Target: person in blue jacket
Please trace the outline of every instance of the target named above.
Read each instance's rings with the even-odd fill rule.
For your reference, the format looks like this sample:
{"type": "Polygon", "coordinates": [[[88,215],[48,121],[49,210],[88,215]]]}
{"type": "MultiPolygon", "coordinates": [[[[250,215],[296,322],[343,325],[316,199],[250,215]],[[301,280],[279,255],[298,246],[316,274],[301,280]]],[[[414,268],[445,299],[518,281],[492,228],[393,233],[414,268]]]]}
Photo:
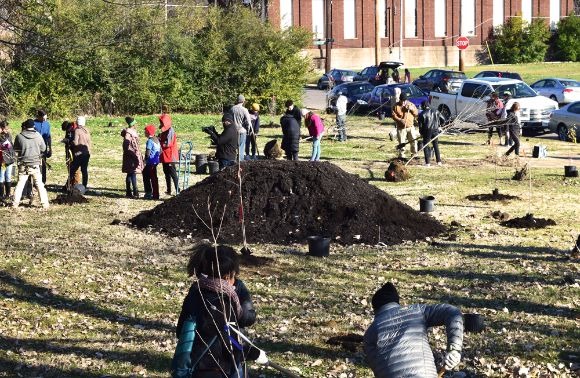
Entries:
{"type": "Polygon", "coordinates": [[[365,333],[364,338],[364,349],[367,361],[377,378],[409,377],[424,378],[436,378],[438,374],[431,349],[428,341],[427,332],[429,327],[445,325],[447,338],[447,352],[444,360],[445,370],[452,370],[460,363],[463,340],[463,317],[461,311],[456,307],[446,304],[427,305],[423,304],[415,304],[403,307],[399,303],[399,295],[394,285],[388,282],[375,293],[372,299],[372,304],[375,315],[374,320],[365,333]]]}
{"type": "Polygon", "coordinates": [[[44,184],[46,184],[47,166],[46,160],[51,157],[52,153],[51,132],[51,127],[49,122],[47,119],[47,114],[44,110],[40,109],[37,112],[35,121],[34,122],[34,127],[37,132],[40,133],[45,143],[47,149],[42,159],[41,168],[42,180],[44,184]]]}

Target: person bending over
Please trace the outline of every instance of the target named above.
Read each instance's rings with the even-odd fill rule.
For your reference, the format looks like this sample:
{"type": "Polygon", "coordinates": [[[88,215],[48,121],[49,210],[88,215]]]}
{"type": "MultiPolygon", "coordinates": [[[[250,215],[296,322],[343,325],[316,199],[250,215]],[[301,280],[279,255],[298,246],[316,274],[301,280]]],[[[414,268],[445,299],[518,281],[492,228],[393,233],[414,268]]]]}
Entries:
{"type": "Polygon", "coordinates": [[[445,325],[447,337],[447,353],[444,361],[446,370],[451,370],[460,363],[463,340],[463,318],[459,308],[446,304],[427,305],[423,304],[414,304],[404,307],[399,304],[399,295],[394,285],[388,282],[375,293],[372,299],[372,307],[376,316],[364,335],[364,349],[368,363],[377,378],[411,377],[420,378],[436,378],[438,374],[428,340],[427,331],[429,327],[445,325]]]}

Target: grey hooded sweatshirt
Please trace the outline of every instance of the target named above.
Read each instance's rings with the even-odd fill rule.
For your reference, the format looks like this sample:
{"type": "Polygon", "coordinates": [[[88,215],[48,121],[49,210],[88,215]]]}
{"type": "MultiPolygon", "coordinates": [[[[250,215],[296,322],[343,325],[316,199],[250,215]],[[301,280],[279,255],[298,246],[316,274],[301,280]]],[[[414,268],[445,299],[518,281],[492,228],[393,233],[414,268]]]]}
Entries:
{"type": "Polygon", "coordinates": [[[33,128],[29,129],[26,129],[16,136],[14,144],[14,149],[19,158],[18,160],[20,165],[24,165],[29,167],[40,166],[42,154],[46,151],[46,145],[40,133],[39,133],[33,128]]]}

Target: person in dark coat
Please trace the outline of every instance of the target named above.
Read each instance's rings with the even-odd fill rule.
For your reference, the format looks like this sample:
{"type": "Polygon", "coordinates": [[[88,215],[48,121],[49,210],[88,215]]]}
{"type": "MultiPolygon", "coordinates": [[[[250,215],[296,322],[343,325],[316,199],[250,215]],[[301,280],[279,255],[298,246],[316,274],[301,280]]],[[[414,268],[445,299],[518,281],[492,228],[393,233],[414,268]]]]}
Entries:
{"type": "Polygon", "coordinates": [[[238,131],[234,121],[234,116],[229,112],[223,115],[222,122],[224,130],[221,134],[215,136],[216,146],[217,144],[216,155],[220,169],[224,169],[226,167],[234,165],[237,158],[238,148],[238,131]]]}
{"type": "MultiPolygon", "coordinates": [[[[238,278],[239,272],[238,256],[232,247],[221,245],[215,246],[203,243],[194,248],[188,264],[188,274],[196,278],[183,303],[176,330],[177,337],[180,338],[184,324],[188,321],[195,323],[195,333],[190,355],[193,371],[192,378],[241,377],[244,369],[243,360],[256,360],[257,363],[264,364],[269,361],[263,351],[245,344],[233,329],[243,332],[242,328],[253,325],[256,320],[256,314],[249,291],[243,282],[238,278]]],[[[237,128],[232,124],[231,128],[237,135],[237,128]]]]}
{"type": "Polygon", "coordinates": [[[432,352],[429,344],[427,331],[429,327],[445,325],[447,338],[447,351],[444,361],[445,370],[452,370],[460,363],[463,340],[463,317],[461,311],[456,307],[446,304],[436,304],[432,305],[416,304],[405,306],[399,305],[399,295],[394,285],[388,282],[375,293],[372,299],[372,306],[376,317],[365,333],[364,338],[364,350],[367,361],[376,378],[410,377],[433,378],[438,376],[432,352]]]}
{"type": "Polygon", "coordinates": [[[519,157],[520,140],[519,135],[520,137],[521,128],[519,116],[520,109],[520,105],[518,102],[514,102],[511,107],[507,112],[506,119],[505,118],[506,129],[509,133],[510,136],[513,141],[513,144],[504,155],[509,156],[513,151],[519,157]]]}
{"type": "Polygon", "coordinates": [[[424,150],[425,164],[426,166],[430,166],[430,161],[432,153],[431,148],[428,144],[432,145],[435,152],[436,160],[438,165],[442,165],[438,143],[438,138],[434,138],[439,134],[439,128],[445,121],[445,119],[441,113],[436,109],[431,109],[428,101],[424,101],[421,105],[422,111],[419,115],[418,118],[419,131],[423,139],[424,150]]]}
{"type": "Polygon", "coordinates": [[[286,111],[287,114],[292,114],[293,116],[296,120],[299,126],[301,125],[302,121],[302,114],[301,109],[294,105],[293,101],[288,99],[285,103],[286,111]]]}
{"type": "Polygon", "coordinates": [[[281,147],[285,152],[287,160],[298,160],[299,145],[300,137],[300,125],[296,119],[291,111],[287,111],[281,118],[280,122],[282,129],[283,136],[282,140],[281,147]]]}

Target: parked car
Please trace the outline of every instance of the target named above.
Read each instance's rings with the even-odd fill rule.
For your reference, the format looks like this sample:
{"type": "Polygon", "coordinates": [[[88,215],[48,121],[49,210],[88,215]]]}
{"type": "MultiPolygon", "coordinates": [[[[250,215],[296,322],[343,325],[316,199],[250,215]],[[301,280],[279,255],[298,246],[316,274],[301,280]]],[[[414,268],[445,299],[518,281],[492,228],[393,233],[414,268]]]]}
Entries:
{"type": "Polygon", "coordinates": [[[362,98],[365,94],[369,93],[374,89],[373,85],[367,82],[353,82],[349,83],[345,83],[335,86],[327,95],[327,104],[330,106],[336,106],[336,100],[338,97],[338,93],[341,92],[347,97],[347,109],[351,108],[356,104],[358,100],[362,98]]]}
{"type": "Polygon", "coordinates": [[[523,81],[522,77],[517,73],[513,72],[501,71],[491,71],[487,70],[489,71],[483,71],[474,76],[474,78],[492,77],[505,78],[514,79],[523,81]]]}
{"type": "Polygon", "coordinates": [[[580,100],[569,104],[559,109],[552,112],[550,116],[549,127],[551,131],[557,133],[559,139],[564,141],[568,140],[571,141],[571,136],[569,132],[572,130],[575,134],[576,138],[576,142],[580,142],[580,100]]]}
{"type": "Polygon", "coordinates": [[[352,82],[355,75],[356,77],[356,72],[350,70],[336,69],[332,69],[327,73],[323,74],[321,78],[319,78],[317,85],[318,89],[327,89],[345,82],[352,82]]]}
{"type": "Polygon", "coordinates": [[[449,86],[454,91],[460,88],[462,81],[468,78],[466,76],[464,72],[441,69],[433,69],[420,76],[412,82],[414,84],[424,91],[430,91],[445,86],[449,86]]]}
{"type": "Polygon", "coordinates": [[[550,78],[543,79],[536,82],[531,85],[532,88],[541,95],[549,98],[562,104],[570,103],[576,101],[580,101],[580,82],[572,79],[550,78]]]}
{"type": "Polygon", "coordinates": [[[395,88],[401,88],[401,93],[405,93],[410,101],[419,108],[422,102],[428,100],[428,95],[413,84],[388,84],[376,86],[371,92],[364,95],[358,103],[363,107],[371,114],[375,113],[380,114],[382,113],[389,117],[391,113],[391,108],[394,102],[395,88]]]}
{"type": "Polygon", "coordinates": [[[480,78],[465,80],[458,92],[454,94],[430,91],[432,107],[436,108],[448,119],[457,119],[483,125],[488,122],[486,116],[487,102],[492,92],[501,93],[509,92],[511,96],[505,105],[508,109],[516,101],[521,105],[520,118],[523,133],[542,132],[547,130],[551,112],[558,108],[558,103],[539,95],[525,83],[519,80],[499,78],[480,78]]]}
{"type": "Polygon", "coordinates": [[[394,70],[398,70],[398,68],[404,64],[402,62],[394,61],[386,61],[381,63],[377,66],[375,65],[367,67],[360,72],[354,77],[354,81],[367,81],[374,85],[387,84],[388,78],[392,78],[392,74],[394,70]]]}

